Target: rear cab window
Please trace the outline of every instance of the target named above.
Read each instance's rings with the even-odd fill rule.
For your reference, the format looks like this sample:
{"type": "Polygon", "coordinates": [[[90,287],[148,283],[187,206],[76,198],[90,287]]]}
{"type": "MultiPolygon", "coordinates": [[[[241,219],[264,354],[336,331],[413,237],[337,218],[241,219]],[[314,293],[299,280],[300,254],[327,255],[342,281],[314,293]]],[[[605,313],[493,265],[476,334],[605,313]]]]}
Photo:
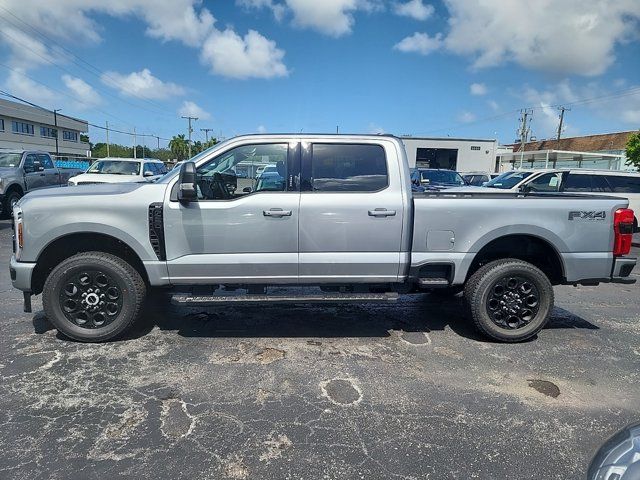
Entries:
{"type": "Polygon", "coordinates": [[[388,166],[384,149],[381,145],[369,144],[345,144],[313,143],[311,147],[310,158],[303,162],[303,171],[302,190],[317,192],[375,192],[385,189],[389,184],[388,166]]]}
{"type": "Polygon", "coordinates": [[[606,179],[611,187],[612,191],[615,193],[640,193],[640,176],[612,175],[607,175],[606,179]]]}

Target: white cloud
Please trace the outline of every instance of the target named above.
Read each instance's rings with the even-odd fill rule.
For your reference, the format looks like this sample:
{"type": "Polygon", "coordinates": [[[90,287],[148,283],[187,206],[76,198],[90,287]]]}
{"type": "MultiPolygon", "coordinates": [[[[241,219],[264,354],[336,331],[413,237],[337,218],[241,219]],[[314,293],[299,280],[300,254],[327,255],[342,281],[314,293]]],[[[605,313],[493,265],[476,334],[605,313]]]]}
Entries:
{"type": "Polygon", "coordinates": [[[424,21],[425,20],[432,16],[435,10],[433,6],[429,4],[424,4],[422,0],[410,0],[405,3],[395,3],[394,11],[397,15],[410,17],[416,20],[424,21]]]}
{"type": "Polygon", "coordinates": [[[55,106],[57,99],[59,102],[59,95],[52,90],[36,82],[27,76],[23,70],[15,67],[8,75],[5,81],[5,87],[12,94],[49,109],[54,108],[59,108],[59,105],[55,106]]]}
{"type": "Polygon", "coordinates": [[[69,89],[76,100],[76,108],[83,110],[90,109],[101,104],[102,100],[99,94],[94,90],[92,86],[87,83],[82,79],[65,74],[61,77],[64,84],[69,89]]]}
{"type": "Polygon", "coordinates": [[[256,132],[262,134],[267,133],[267,130],[265,126],[263,125],[259,125],[256,130],[256,132]]]}
{"type": "Polygon", "coordinates": [[[445,40],[446,48],[451,52],[472,57],[476,68],[491,67],[512,61],[527,68],[563,74],[600,75],[615,61],[614,49],[617,44],[631,39],[637,32],[640,11],[637,0],[547,0],[543,1],[515,0],[508,2],[501,0],[444,0],[450,14],[449,22],[450,31],[445,40]]]}
{"type": "Polygon", "coordinates": [[[177,113],[181,116],[186,116],[195,117],[201,120],[206,120],[211,118],[211,115],[206,111],[195,103],[191,101],[184,101],[177,113]]]}
{"type": "Polygon", "coordinates": [[[485,84],[481,83],[472,83],[470,86],[470,93],[473,95],[478,96],[482,96],[487,94],[488,90],[485,84]]]}
{"type": "Polygon", "coordinates": [[[384,134],[386,133],[384,129],[380,126],[376,124],[372,123],[370,123],[368,129],[369,133],[372,134],[379,135],[384,134]]]}
{"type": "MultiPolygon", "coordinates": [[[[101,25],[91,15],[99,14],[121,17],[136,17],[144,21],[147,35],[162,41],[178,41],[190,47],[201,49],[201,56],[215,73],[236,78],[246,78],[250,77],[267,78],[285,76],[288,72],[282,60],[285,51],[277,48],[275,43],[252,29],[242,38],[231,27],[222,31],[214,27],[216,20],[208,9],[201,6],[201,0],[60,0],[44,2],[40,0],[2,0],[4,7],[36,29],[62,43],[75,44],[97,43],[101,40],[101,25]],[[220,45],[233,49],[231,54],[221,50],[220,45]]],[[[2,15],[0,19],[0,29],[4,32],[13,32],[12,39],[0,34],[0,42],[8,45],[11,50],[13,64],[27,68],[48,63],[45,59],[50,58],[56,52],[32,35],[21,34],[11,23],[19,24],[17,20],[2,15]]],[[[115,73],[116,80],[106,83],[128,85],[126,93],[143,98],[164,98],[177,94],[182,87],[172,84],[166,84],[145,74],[144,70],[125,77],[115,73]],[[146,87],[152,82],[151,88],[146,87]]],[[[274,10],[274,15],[282,15],[285,7],[274,0],[238,0],[249,5],[259,6],[263,5],[274,10]]],[[[348,0],[358,4],[364,0],[348,0]]],[[[304,0],[295,0],[303,4],[304,0]]]]}
{"type": "Polygon", "coordinates": [[[228,29],[224,31],[214,31],[205,42],[202,49],[201,58],[204,63],[208,65],[214,73],[228,77],[241,79],[252,78],[270,78],[287,76],[289,72],[283,61],[284,51],[276,47],[275,42],[266,38],[254,30],[250,30],[244,37],[240,37],[235,31],[228,29]]]}
{"type": "Polygon", "coordinates": [[[359,10],[370,12],[383,9],[383,4],[377,0],[286,0],[286,3],[293,15],[293,24],[302,28],[311,28],[329,36],[338,37],[350,33],[355,22],[353,14],[359,10]]]}
{"type": "Polygon", "coordinates": [[[103,83],[119,91],[122,95],[145,99],[165,99],[170,97],[183,95],[185,92],[184,88],[172,82],[165,82],[152,75],[151,71],[145,68],[139,72],[132,72],[129,74],[123,74],[116,72],[106,72],[100,77],[103,83]]]}
{"type": "Polygon", "coordinates": [[[469,123],[475,121],[477,117],[472,112],[464,111],[458,115],[458,121],[462,122],[463,123],[469,123]]]}
{"type": "Polygon", "coordinates": [[[488,100],[487,103],[489,106],[494,112],[500,110],[500,106],[499,105],[496,101],[492,100],[488,100]]]}
{"type": "Polygon", "coordinates": [[[394,46],[394,49],[407,53],[418,53],[422,55],[426,55],[440,48],[442,44],[442,35],[439,33],[432,37],[425,33],[416,32],[411,36],[406,37],[394,46]]]}
{"type": "Polygon", "coordinates": [[[236,0],[236,4],[246,9],[261,9],[265,8],[271,10],[272,13],[277,21],[281,21],[284,17],[286,10],[286,6],[282,4],[277,3],[273,0],[236,0]]]}

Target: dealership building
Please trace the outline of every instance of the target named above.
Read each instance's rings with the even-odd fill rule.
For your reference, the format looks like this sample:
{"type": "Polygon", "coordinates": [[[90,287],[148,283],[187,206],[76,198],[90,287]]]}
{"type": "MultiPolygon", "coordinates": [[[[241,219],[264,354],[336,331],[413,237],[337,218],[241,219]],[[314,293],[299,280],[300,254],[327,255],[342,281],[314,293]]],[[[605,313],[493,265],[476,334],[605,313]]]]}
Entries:
{"type": "Polygon", "coordinates": [[[57,151],[59,157],[86,157],[90,155],[90,147],[88,143],[81,141],[81,134],[88,133],[88,125],[87,121],[66,116],[61,114],[23,104],[0,99],[0,149],[37,150],[43,150],[55,156],[57,151]]]}
{"type": "Polygon", "coordinates": [[[473,171],[492,172],[496,171],[496,157],[498,148],[497,141],[493,139],[449,138],[451,137],[437,138],[402,136],[401,139],[405,146],[410,168],[435,168],[455,170],[461,172],[469,172],[473,171]]]}

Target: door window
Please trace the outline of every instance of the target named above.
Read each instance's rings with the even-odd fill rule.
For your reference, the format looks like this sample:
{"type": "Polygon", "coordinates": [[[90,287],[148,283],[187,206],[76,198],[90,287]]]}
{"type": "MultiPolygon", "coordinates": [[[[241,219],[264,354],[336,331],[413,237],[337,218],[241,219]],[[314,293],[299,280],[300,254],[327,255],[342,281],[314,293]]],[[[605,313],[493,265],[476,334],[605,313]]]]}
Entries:
{"type": "Polygon", "coordinates": [[[640,176],[610,175],[606,177],[614,193],[640,193],[640,176]]]}
{"type": "Polygon", "coordinates": [[[591,178],[591,175],[576,174],[569,174],[566,181],[564,188],[565,192],[592,192],[593,190],[591,178]]]}
{"type": "Polygon", "coordinates": [[[53,169],[54,165],[51,159],[48,155],[40,154],[38,154],[37,157],[41,164],[45,169],[53,169]]]}
{"type": "Polygon", "coordinates": [[[288,190],[287,181],[289,177],[288,154],[289,144],[257,144],[240,146],[226,152],[197,168],[198,198],[202,200],[232,200],[256,192],[284,192],[288,190]]]}
{"type": "Polygon", "coordinates": [[[31,154],[28,154],[25,159],[23,168],[26,173],[32,173],[36,171],[36,165],[39,165],[39,162],[37,160],[35,155],[31,154]]]}
{"type": "Polygon", "coordinates": [[[560,190],[561,180],[561,173],[548,173],[540,176],[532,180],[528,185],[531,191],[536,192],[557,192],[560,190]]]}
{"type": "Polygon", "coordinates": [[[374,192],[386,188],[388,184],[388,173],[385,153],[383,147],[379,145],[358,144],[313,144],[311,154],[311,165],[310,172],[305,172],[304,189],[319,192],[374,192]]]}

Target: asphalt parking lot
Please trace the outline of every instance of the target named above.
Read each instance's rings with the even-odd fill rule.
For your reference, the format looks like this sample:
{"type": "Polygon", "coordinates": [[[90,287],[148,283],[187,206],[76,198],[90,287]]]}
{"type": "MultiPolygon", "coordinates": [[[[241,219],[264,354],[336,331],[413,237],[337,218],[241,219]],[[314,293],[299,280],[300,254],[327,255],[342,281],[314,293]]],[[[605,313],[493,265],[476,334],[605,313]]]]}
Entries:
{"type": "Polygon", "coordinates": [[[144,323],[126,340],[101,345],[81,344],[59,337],[43,315],[39,296],[34,298],[34,314],[22,313],[21,293],[11,288],[8,270],[11,230],[8,221],[1,221],[0,228],[0,479],[88,479],[99,478],[280,479],[410,478],[455,479],[581,479],[594,450],[615,431],[640,418],[640,285],[603,285],[599,287],[557,287],[556,307],[549,325],[536,339],[520,345],[495,344],[478,337],[465,321],[460,299],[442,300],[427,294],[404,299],[398,305],[227,307],[196,309],[159,306],[148,310],[144,323]]]}

